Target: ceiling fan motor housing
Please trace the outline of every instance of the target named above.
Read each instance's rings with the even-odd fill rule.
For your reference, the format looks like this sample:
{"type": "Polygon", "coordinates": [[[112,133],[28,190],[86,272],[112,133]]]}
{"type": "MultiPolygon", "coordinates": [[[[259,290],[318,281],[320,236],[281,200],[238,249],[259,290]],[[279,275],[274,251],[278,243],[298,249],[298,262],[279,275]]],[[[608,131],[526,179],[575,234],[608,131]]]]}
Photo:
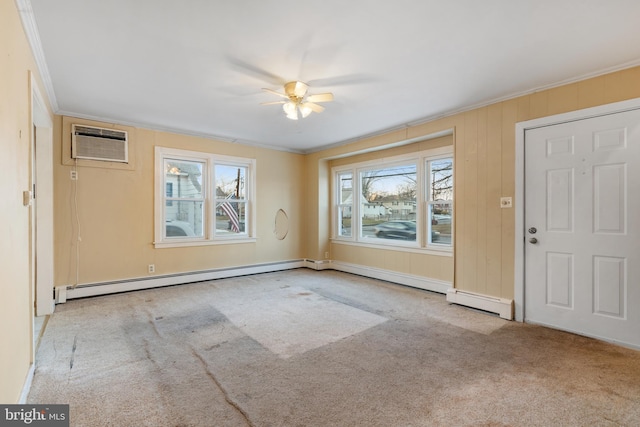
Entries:
{"type": "Polygon", "coordinates": [[[293,81],[285,84],[284,88],[286,94],[291,100],[295,102],[299,102],[305,95],[308,89],[308,85],[305,83],[297,81],[293,81]]]}

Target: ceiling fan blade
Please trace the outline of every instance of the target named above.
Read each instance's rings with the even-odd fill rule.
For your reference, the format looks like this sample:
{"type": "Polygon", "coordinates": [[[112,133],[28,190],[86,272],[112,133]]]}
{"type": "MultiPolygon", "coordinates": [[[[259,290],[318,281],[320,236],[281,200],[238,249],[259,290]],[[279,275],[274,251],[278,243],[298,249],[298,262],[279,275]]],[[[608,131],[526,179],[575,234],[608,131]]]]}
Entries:
{"type": "Polygon", "coordinates": [[[281,85],[286,82],[283,78],[255,65],[251,64],[233,56],[227,54],[227,59],[230,64],[232,69],[246,75],[263,81],[273,85],[281,85]]]}
{"type": "Polygon", "coordinates": [[[332,93],[323,93],[321,94],[311,95],[306,98],[308,102],[328,102],[333,101],[334,97],[332,93]]]}
{"type": "Polygon", "coordinates": [[[263,91],[288,99],[288,97],[287,95],[267,88],[262,88],[263,91]]]}
{"type": "Polygon", "coordinates": [[[311,102],[306,102],[300,105],[302,108],[306,108],[304,107],[311,109],[313,112],[320,113],[322,112],[326,109],[322,106],[311,102]]]}
{"type": "Polygon", "coordinates": [[[372,75],[366,74],[349,74],[345,75],[332,77],[320,79],[316,79],[308,81],[309,86],[318,88],[323,87],[341,86],[348,85],[360,84],[373,83],[380,80],[372,75]]]}
{"type": "Polygon", "coordinates": [[[270,102],[264,102],[259,105],[270,105],[283,104],[287,102],[288,101],[274,101],[270,102]]]}

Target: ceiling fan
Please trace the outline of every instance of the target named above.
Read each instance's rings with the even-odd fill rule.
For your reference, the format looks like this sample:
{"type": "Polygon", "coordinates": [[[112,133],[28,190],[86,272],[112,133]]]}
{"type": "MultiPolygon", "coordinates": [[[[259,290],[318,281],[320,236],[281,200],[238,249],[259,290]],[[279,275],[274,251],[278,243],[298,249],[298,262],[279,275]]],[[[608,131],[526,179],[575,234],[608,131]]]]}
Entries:
{"type": "Polygon", "coordinates": [[[298,81],[292,81],[284,84],[284,94],[267,88],[263,88],[264,91],[281,97],[288,100],[285,100],[261,103],[261,105],[267,105],[282,104],[284,111],[288,119],[296,120],[300,117],[305,118],[312,112],[321,113],[326,108],[316,103],[331,102],[334,98],[332,93],[325,93],[313,95],[307,94],[308,88],[308,84],[298,81]]]}

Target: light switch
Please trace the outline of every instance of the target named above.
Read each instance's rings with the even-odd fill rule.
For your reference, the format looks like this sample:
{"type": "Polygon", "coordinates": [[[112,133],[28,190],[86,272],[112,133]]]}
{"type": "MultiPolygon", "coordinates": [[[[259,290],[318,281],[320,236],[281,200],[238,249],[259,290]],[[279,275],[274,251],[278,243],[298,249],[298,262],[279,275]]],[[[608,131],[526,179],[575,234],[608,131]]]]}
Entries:
{"type": "Polygon", "coordinates": [[[501,197],[500,202],[500,207],[503,208],[512,208],[512,197],[501,197]]]}

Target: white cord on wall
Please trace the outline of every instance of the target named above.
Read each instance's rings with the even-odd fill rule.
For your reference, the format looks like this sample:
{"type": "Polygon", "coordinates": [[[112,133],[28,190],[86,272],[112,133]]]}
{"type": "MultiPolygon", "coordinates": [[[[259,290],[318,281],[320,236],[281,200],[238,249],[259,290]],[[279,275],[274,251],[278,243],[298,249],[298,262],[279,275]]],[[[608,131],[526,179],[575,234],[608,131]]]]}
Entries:
{"type": "Polygon", "coordinates": [[[76,251],[75,274],[75,284],[71,287],[74,288],[79,284],[79,275],[80,253],[80,244],[81,240],[80,225],[80,220],[78,208],[78,185],[77,162],[77,157],[74,161],[74,167],[73,169],[75,177],[73,191],[74,209],[77,231],[76,251]]]}

